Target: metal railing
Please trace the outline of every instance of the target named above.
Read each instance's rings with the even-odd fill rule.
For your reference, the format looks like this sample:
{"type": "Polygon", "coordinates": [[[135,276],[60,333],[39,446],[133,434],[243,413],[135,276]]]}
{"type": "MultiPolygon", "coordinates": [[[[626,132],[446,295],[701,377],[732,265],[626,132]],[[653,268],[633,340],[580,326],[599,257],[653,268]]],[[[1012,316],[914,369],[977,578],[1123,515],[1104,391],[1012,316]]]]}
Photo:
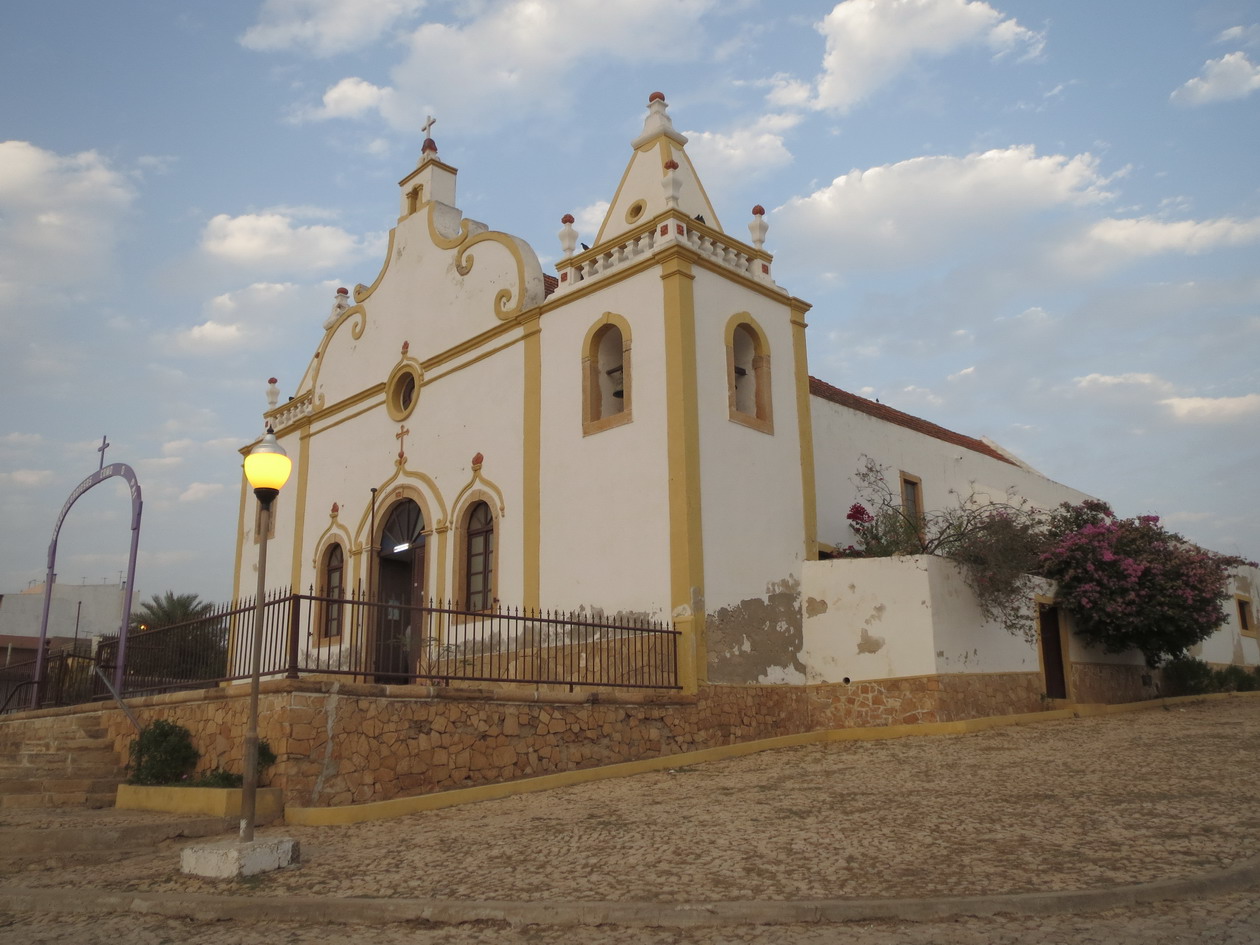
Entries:
{"type": "MultiPolygon", "coordinates": [[[[606,617],[584,613],[511,609],[476,612],[433,602],[418,604],[376,601],[359,595],[340,598],[277,591],[263,603],[261,672],[264,677],[341,676],[368,683],[500,683],[538,686],[678,689],[678,631],[663,622],[635,616],[606,617]]],[[[122,696],[203,688],[248,678],[255,619],[255,603],[248,599],[215,608],[196,618],[170,626],[131,632],[127,644],[122,696]]],[[[47,672],[39,688],[39,705],[63,705],[109,698],[93,667],[109,670],[116,664],[118,640],[108,637],[100,642],[94,657],[57,654],[46,660],[47,672]]],[[[0,669],[0,712],[29,708],[34,662],[0,669]]]]}

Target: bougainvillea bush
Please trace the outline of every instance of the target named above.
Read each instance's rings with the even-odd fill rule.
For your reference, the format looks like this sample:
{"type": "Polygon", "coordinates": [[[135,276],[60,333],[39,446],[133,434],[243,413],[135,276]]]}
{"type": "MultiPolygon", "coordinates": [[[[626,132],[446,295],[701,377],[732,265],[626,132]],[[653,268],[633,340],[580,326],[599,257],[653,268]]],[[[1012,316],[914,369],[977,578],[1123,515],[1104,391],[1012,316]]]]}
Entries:
{"type": "Polygon", "coordinates": [[[879,466],[867,457],[855,477],[862,502],[852,504],[846,517],[857,541],[837,553],[844,557],[877,557],[906,554],[937,554],[958,561],[985,617],[1032,641],[1036,634],[1032,598],[1034,577],[1056,581],[1055,603],[1071,616],[1079,636],[1111,653],[1138,649],[1151,667],[1181,656],[1225,623],[1230,570],[1253,562],[1204,550],[1161,526],[1157,515],[1119,519],[1105,502],[1090,500],[1045,513],[1004,496],[997,500],[973,492],[948,509],[926,513],[917,522],[908,520],[879,466]]]}
{"type": "Polygon", "coordinates": [[[1076,506],[1064,505],[1052,516],[1047,531],[1048,545],[1040,556],[1041,574],[1057,582],[1056,602],[1071,615],[1079,636],[1111,653],[1139,649],[1151,667],[1184,655],[1189,648],[1205,639],[1226,621],[1230,570],[1252,562],[1206,550],[1161,527],[1158,516],[1148,515],[1119,519],[1105,502],[1090,500],[1076,506]]]}

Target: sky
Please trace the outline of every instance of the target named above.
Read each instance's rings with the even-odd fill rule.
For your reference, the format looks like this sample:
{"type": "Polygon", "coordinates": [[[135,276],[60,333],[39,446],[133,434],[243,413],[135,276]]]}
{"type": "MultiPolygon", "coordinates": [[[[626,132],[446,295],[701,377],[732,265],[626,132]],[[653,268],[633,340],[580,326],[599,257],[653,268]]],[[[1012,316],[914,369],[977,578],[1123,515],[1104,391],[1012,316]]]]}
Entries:
{"type": "MultiPolygon", "coordinates": [[[[269,376],[291,395],[319,341],[335,288],[375,279],[398,208],[397,182],[415,167],[428,115],[443,160],[459,169],[459,204],[465,215],[527,239],[551,272],[562,214],[574,213],[583,240],[590,243],[642,126],[648,94],[661,90],[725,230],[743,240],[753,204],[765,206],[777,282],[810,304],[808,337],[812,375],[969,435],[990,437],[1051,478],[1109,500],[1121,515],[1158,514],[1167,526],[1219,552],[1260,556],[1260,0],[993,0],[221,0],[215,2],[45,0],[0,8],[0,394],[0,594],[42,581],[51,533],[70,490],[99,467],[101,436],[109,435],[105,460],[134,467],[145,499],[136,587],[144,597],[170,589],[221,602],[231,593],[242,446],[259,434],[269,376]]],[[[130,502],[117,478],[80,497],[61,528],[57,572],[63,583],[119,583],[126,567],[130,502]]]]}

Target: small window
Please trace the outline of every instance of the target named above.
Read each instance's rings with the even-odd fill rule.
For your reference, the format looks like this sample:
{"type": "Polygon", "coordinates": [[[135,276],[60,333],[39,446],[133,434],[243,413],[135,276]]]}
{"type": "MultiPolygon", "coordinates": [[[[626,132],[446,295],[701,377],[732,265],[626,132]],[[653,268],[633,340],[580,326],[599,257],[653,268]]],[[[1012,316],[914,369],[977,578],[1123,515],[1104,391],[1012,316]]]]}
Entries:
{"type": "Polygon", "coordinates": [[[465,541],[466,552],[465,561],[465,606],[470,611],[486,611],[491,609],[494,601],[493,573],[494,565],[494,517],[486,502],[477,502],[468,513],[465,541]]]}
{"type": "Polygon", "coordinates": [[[773,434],[770,388],[770,357],[763,333],[749,321],[733,321],[727,332],[728,390],[730,420],[773,434]]]}
{"type": "Polygon", "coordinates": [[[923,519],[923,508],[921,492],[921,479],[903,472],[900,476],[901,486],[902,511],[905,518],[910,522],[921,523],[923,519]]]}
{"type": "Polygon", "coordinates": [[[1251,608],[1251,601],[1248,597],[1237,595],[1236,600],[1239,625],[1241,633],[1252,636],[1256,635],[1256,630],[1251,608]]]}
{"type": "Polygon", "coordinates": [[[344,554],[340,545],[335,543],[330,545],[324,556],[319,597],[326,598],[321,603],[319,629],[321,641],[326,642],[339,639],[342,634],[343,607],[340,602],[344,597],[344,554]]]}
{"type": "Polygon", "coordinates": [[[629,325],[620,317],[607,312],[603,319],[588,333],[583,354],[583,432],[588,435],[628,422],[631,418],[631,381],[629,325]]]}
{"type": "Polygon", "coordinates": [[[402,421],[411,414],[416,404],[420,385],[420,376],[418,368],[414,362],[403,361],[394,369],[387,383],[386,406],[389,416],[396,421],[402,421]]]}

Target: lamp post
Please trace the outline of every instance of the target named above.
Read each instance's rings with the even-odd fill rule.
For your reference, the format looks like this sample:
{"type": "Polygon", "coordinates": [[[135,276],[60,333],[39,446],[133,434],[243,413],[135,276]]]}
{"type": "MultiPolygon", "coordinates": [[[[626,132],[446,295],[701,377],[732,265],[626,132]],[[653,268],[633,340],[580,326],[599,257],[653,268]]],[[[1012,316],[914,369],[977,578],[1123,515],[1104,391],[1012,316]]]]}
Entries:
{"type": "Polygon", "coordinates": [[[244,459],[244,473],[258,500],[260,510],[259,531],[258,575],[251,651],[249,711],[244,748],[242,811],[240,826],[240,843],[253,842],[258,776],[258,712],[260,681],[267,545],[271,521],[271,505],[290,476],[292,462],[278,442],[273,431],[268,426],[266,434],[244,459]]]}

